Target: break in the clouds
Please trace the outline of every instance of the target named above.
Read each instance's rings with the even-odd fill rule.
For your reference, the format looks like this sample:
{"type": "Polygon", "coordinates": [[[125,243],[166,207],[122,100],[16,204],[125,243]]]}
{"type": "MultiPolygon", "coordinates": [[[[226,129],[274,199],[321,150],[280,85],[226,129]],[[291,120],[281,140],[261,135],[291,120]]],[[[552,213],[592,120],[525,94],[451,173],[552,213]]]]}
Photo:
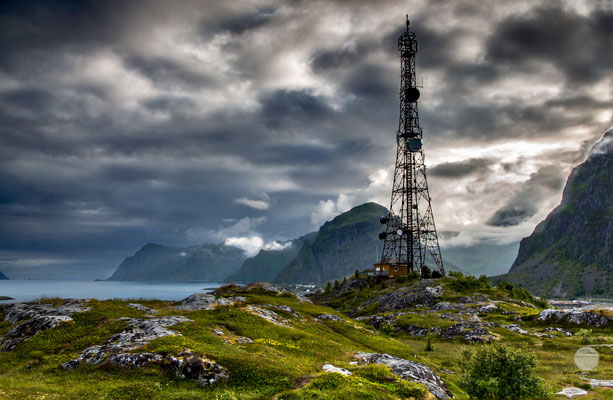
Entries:
{"type": "Polygon", "coordinates": [[[396,41],[408,13],[418,40],[417,73],[423,88],[419,106],[435,218],[440,231],[460,232],[444,240],[445,246],[483,242],[511,243],[528,234],[558,201],[565,178],[611,122],[611,76],[613,44],[613,11],[606,2],[574,1],[388,1],[384,2],[308,1],[129,1],[7,1],[0,8],[0,268],[31,268],[52,265],[79,265],[110,273],[120,260],[148,241],[184,246],[205,241],[238,245],[250,254],[313,230],[338,213],[366,201],[389,202],[398,115],[399,62],[396,41]]]}

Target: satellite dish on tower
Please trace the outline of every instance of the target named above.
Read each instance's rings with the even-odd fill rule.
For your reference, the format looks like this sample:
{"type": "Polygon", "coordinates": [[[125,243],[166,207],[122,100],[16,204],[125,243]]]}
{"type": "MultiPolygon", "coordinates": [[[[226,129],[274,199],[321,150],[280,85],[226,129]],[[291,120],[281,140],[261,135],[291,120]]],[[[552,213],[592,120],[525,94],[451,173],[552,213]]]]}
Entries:
{"type": "Polygon", "coordinates": [[[405,97],[408,102],[412,103],[416,102],[419,98],[420,97],[420,93],[418,89],[414,87],[412,87],[407,89],[405,93],[405,97]]]}

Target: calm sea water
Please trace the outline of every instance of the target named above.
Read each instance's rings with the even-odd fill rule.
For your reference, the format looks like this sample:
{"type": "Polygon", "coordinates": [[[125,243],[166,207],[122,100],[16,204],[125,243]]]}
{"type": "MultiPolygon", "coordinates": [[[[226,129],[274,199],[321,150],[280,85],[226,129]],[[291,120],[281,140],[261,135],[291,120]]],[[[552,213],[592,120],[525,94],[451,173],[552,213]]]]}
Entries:
{"type": "Polygon", "coordinates": [[[52,280],[0,280],[0,296],[9,296],[16,300],[0,301],[0,303],[28,301],[44,297],[79,298],[94,298],[102,300],[115,298],[130,299],[142,298],[147,299],[180,300],[194,293],[206,293],[220,286],[220,283],[160,283],[138,282],[96,281],[52,280]]]}

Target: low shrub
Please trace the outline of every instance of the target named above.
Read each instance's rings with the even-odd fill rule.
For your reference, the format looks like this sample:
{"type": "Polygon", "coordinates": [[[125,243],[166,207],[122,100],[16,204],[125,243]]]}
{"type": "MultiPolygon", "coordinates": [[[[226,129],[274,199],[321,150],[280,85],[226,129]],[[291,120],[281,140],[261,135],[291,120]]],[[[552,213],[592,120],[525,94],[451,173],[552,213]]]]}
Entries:
{"type": "Polygon", "coordinates": [[[463,370],[460,383],[463,389],[473,398],[488,400],[519,399],[540,399],[552,397],[551,390],[540,377],[535,376],[536,360],[535,355],[526,349],[518,348],[503,344],[496,343],[494,344],[480,346],[476,349],[467,349],[462,354],[460,364],[463,370]]]}

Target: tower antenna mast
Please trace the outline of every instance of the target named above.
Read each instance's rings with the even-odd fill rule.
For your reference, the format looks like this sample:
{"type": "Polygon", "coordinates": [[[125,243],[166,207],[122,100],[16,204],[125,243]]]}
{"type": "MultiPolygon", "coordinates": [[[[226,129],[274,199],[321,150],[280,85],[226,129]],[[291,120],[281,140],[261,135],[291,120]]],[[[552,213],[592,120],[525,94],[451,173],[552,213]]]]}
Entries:
{"type": "Polygon", "coordinates": [[[423,130],[420,128],[417,103],[420,95],[416,82],[415,65],[415,58],[418,47],[414,32],[409,29],[409,20],[407,14],[406,31],[398,38],[398,48],[401,58],[400,111],[399,128],[396,133],[397,151],[389,214],[381,217],[380,221],[386,229],[378,235],[384,242],[380,264],[375,264],[375,275],[392,277],[405,276],[412,272],[417,272],[423,275],[426,270],[426,257],[434,270],[438,270],[441,275],[445,275],[426,176],[425,158],[422,146],[423,130]]]}

